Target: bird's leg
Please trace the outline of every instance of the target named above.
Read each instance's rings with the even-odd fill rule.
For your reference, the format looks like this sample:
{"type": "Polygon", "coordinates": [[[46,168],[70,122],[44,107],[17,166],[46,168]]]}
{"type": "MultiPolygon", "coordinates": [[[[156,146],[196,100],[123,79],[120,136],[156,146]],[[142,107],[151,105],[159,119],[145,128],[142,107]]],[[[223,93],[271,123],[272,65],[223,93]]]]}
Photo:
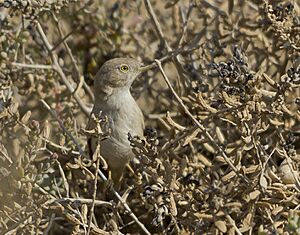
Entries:
{"type": "Polygon", "coordinates": [[[119,190],[121,186],[121,182],[123,177],[123,172],[125,168],[126,167],[119,167],[117,168],[109,167],[107,173],[108,171],[108,175],[107,180],[104,187],[105,187],[105,191],[111,191],[109,190],[111,187],[115,187],[113,188],[118,191],[119,190]]]}
{"type": "Polygon", "coordinates": [[[126,166],[127,168],[134,177],[135,179],[139,181],[140,179],[140,178],[135,172],[129,164],[126,164],[126,166]]]}
{"type": "Polygon", "coordinates": [[[121,166],[123,167],[111,168],[111,175],[113,183],[115,189],[118,190],[121,188],[121,183],[123,176],[124,169],[125,167],[121,166]]]}
{"type": "Polygon", "coordinates": [[[105,191],[110,191],[110,189],[114,184],[114,182],[112,176],[112,171],[109,167],[107,170],[108,175],[107,177],[107,181],[105,183],[104,188],[105,186],[105,191]]]}

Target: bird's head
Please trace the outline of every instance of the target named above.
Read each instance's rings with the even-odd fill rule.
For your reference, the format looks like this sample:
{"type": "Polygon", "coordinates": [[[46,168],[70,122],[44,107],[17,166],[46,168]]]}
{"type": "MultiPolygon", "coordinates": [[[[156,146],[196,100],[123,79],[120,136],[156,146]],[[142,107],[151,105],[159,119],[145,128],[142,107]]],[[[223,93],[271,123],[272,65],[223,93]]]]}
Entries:
{"type": "Polygon", "coordinates": [[[95,92],[100,89],[101,90],[102,88],[107,89],[108,87],[112,89],[117,88],[127,88],[129,89],[132,83],[143,71],[142,63],[134,59],[130,58],[115,58],[110,60],[109,60],[102,65],[100,69],[97,73],[95,79],[95,92]]]}

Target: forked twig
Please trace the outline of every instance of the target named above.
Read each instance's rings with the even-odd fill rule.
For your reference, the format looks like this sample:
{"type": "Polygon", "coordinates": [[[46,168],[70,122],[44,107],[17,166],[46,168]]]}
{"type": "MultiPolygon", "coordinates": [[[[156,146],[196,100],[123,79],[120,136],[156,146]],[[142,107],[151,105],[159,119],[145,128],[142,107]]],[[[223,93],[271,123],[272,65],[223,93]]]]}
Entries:
{"type": "Polygon", "coordinates": [[[235,221],[233,220],[229,214],[226,214],[226,217],[231,225],[232,225],[238,235],[242,235],[241,231],[240,231],[236,225],[235,221]]]}
{"type": "Polygon", "coordinates": [[[83,77],[80,73],[79,68],[74,57],[70,48],[66,40],[68,39],[63,35],[63,34],[62,30],[60,26],[59,21],[54,12],[51,12],[51,14],[55,22],[63,44],[71,60],[73,66],[75,70],[76,75],[76,79],[78,83],[76,89],[75,87],[75,92],[81,88],[82,85],[84,89],[93,101],[94,101],[94,96],[90,88],[86,83],[83,78],[83,77]]]}
{"type": "Polygon", "coordinates": [[[52,51],[52,47],[47,38],[39,22],[37,22],[36,25],[37,25],[37,29],[46,48],[50,56],[53,63],[53,67],[54,69],[59,75],[61,79],[66,86],[70,93],[71,93],[81,109],[87,116],[89,116],[91,110],[88,108],[86,106],[82,101],[82,100],[78,95],[77,93],[74,93],[74,89],[75,90],[68,80],[61,67],[58,62],[58,58],[54,51],[52,51]]]}
{"type": "Polygon", "coordinates": [[[73,135],[67,130],[62,122],[58,117],[57,113],[52,109],[51,108],[45,100],[41,99],[41,101],[44,106],[51,114],[57,121],[59,123],[60,127],[63,131],[72,141],[76,146],[78,149],[81,155],[84,155],[84,152],[80,146],[80,145],[73,135]]]}
{"type": "MultiPolygon", "coordinates": [[[[161,42],[165,47],[166,48],[168,53],[170,53],[173,51],[171,47],[170,47],[163,34],[160,24],[154,11],[151,3],[150,0],[144,0],[144,3],[156,30],[161,42]]],[[[181,82],[179,81],[178,80],[178,84],[180,95],[181,93],[181,84],[186,87],[186,77],[184,73],[184,70],[181,63],[180,64],[180,59],[179,54],[173,58],[174,60],[174,64],[178,72],[181,82]]]]}
{"type": "Polygon", "coordinates": [[[156,16],[151,3],[150,4],[150,0],[144,0],[144,3],[147,10],[153,23],[155,27],[155,29],[160,39],[161,43],[161,44],[165,46],[168,52],[171,52],[172,50],[172,49],[168,44],[168,43],[165,38],[162,30],[156,16]]]}
{"type": "Polygon", "coordinates": [[[97,182],[98,178],[97,169],[99,169],[100,162],[100,158],[97,158],[96,165],[96,169],[94,182],[94,186],[92,198],[92,204],[90,210],[90,214],[89,218],[88,227],[87,235],[89,235],[91,230],[92,218],[92,216],[94,212],[95,203],[96,199],[97,186],[97,182]]]}
{"type": "MultiPolygon", "coordinates": [[[[151,234],[144,225],[145,224],[141,223],[137,217],[132,211],[128,205],[119,194],[114,188],[111,188],[111,189],[114,194],[124,207],[129,213],[129,215],[147,235],[151,235],[151,234]]],[[[98,169],[98,173],[103,180],[106,181],[107,181],[107,177],[102,173],[100,169],[98,169]]]]}
{"type": "MultiPolygon", "coordinates": [[[[94,211],[95,202],[96,198],[97,188],[98,172],[97,174],[98,168],[99,170],[101,156],[100,155],[100,134],[98,130],[98,142],[96,150],[94,154],[97,154],[96,166],[95,171],[95,176],[93,188],[92,203],[90,210],[89,218],[88,227],[87,235],[89,235],[91,230],[92,218],[94,211]]],[[[99,123],[96,124],[99,125],[99,123]]],[[[97,129],[99,130],[98,127],[97,129]]]]}

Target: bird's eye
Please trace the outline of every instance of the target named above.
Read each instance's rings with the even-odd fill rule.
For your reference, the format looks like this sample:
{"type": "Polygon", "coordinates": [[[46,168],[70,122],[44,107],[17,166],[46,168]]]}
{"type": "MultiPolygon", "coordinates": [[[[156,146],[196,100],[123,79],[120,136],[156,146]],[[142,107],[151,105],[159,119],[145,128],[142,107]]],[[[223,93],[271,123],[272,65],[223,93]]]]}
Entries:
{"type": "Polygon", "coordinates": [[[119,69],[120,69],[121,72],[126,73],[128,72],[129,68],[127,65],[121,65],[119,69]]]}

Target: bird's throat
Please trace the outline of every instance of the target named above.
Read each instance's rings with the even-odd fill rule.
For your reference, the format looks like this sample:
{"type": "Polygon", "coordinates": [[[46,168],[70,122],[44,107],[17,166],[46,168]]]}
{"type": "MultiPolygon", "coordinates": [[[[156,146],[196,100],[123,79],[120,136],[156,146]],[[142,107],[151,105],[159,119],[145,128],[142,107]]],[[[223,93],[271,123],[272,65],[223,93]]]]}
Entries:
{"type": "Polygon", "coordinates": [[[97,107],[94,108],[105,110],[112,110],[117,111],[133,103],[135,103],[135,101],[130,92],[129,88],[125,87],[121,87],[123,88],[108,88],[104,90],[103,90],[96,95],[95,96],[96,101],[95,104],[97,107]]]}

